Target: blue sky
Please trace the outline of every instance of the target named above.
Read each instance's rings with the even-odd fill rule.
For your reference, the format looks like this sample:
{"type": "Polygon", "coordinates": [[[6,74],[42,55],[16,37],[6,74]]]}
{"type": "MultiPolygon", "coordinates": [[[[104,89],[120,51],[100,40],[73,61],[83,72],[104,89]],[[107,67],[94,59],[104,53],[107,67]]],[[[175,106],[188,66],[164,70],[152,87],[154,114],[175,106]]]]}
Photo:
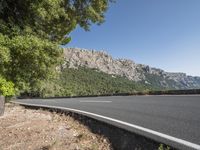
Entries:
{"type": "Polygon", "coordinates": [[[71,33],[72,40],[66,47],[75,47],[99,50],[104,50],[116,58],[125,58],[133,60],[137,63],[146,64],[155,67],[163,69],[170,72],[184,72],[189,75],[200,76],[200,0],[116,0],[117,2],[111,5],[106,14],[106,22],[99,26],[93,25],[90,32],[86,32],[78,27],[76,30],[71,33]]]}

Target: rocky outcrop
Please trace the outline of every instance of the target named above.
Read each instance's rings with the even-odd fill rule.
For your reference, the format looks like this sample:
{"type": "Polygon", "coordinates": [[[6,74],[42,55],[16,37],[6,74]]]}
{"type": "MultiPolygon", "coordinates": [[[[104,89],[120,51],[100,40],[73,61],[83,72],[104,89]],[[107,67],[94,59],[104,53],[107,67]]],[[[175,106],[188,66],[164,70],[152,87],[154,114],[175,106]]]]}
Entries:
{"type": "Polygon", "coordinates": [[[150,66],[146,65],[138,64],[131,60],[123,59],[115,59],[104,51],[99,51],[82,49],[78,48],[65,48],[64,50],[65,62],[63,65],[64,68],[68,67],[71,68],[78,68],[78,66],[86,67],[90,68],[94,68],[108,74],[118,75],[123,76],[131,80],[138,82],[142,82],[145,84],[150,84],[153,86],[168,88],[173,89],[181,89],[200,88],[200,77],[194,77],[185,75],[187,74],[181,73],[172,73],[166,72],[160,69],[150,67],[150,66]]]}

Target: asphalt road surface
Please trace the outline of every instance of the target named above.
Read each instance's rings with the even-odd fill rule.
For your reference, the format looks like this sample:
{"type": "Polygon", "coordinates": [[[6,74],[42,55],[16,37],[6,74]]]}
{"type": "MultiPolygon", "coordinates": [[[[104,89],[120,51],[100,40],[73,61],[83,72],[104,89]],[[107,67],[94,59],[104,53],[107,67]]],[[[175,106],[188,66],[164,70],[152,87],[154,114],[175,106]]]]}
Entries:
{"type": "Polygon", "coordinates": [[[25,104],[34,105],[46,106],[51,107],[56,107],[62,109],[79,113],[114,125],[136,133],[153,139],[162,143],[165,143],[176,147],[180,149],[196,149],[200,150],[200,95],[193,95],[187,96],[181,95],[183,96],[121,96],[101,97],[79,98],[71,98],[49,99],[23,99],[16,100],[16,102],[25,104]]]}

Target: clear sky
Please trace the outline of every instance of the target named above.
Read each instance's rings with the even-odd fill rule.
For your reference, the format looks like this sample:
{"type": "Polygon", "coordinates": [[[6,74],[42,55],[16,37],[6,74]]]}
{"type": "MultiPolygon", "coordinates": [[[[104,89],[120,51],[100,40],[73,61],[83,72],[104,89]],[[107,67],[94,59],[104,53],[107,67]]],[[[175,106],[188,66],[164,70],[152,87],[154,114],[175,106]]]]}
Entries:
{"type": "Polygon", "coordinates": [[[90,32],[86,32],[78,27],[76,30],[71,33],[72,41],[66,47],[75,47],[99,50],[104,50],[116,58],[125,58],[133,60],[137,63],[146,64],[155,67],[163,69],[170,72],[184,72],[189,75],[200,76],[200,0],[116,0],[117,2],[111,5],[106,14],[106,22],[99,26],[93,25],[90,32]]]}

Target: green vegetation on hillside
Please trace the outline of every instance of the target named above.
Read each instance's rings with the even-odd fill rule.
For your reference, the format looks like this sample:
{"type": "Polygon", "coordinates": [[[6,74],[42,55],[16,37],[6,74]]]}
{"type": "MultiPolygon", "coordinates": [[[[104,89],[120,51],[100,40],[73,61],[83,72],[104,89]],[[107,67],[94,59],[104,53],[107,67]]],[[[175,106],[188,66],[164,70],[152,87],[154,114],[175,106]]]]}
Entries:
{"type": "Polygon", "coordinates": [[[47,84],[40,92],[37,96],[45,97],[60,96],[80,96],[99,95],[110,95],[122,93],[133,93],[141,91],[147,91],[149,88],[139,83],[134,82],[129,80],[126,78],[114,75],[110,75],[99,71],[98,70],[81,67],[77,68],[79,69],[68,68],[64,69],[61,73],[59,78],[56,80],[52,81],[51,85],[47,84]]]}
{"type": "MultiPolygon", "coordinates": [[[[190,85],[188,81],[188,83],[184,83],[184,81],[176,81],[172,79],[171,79],[168,77],[164,77],[163,75],[151,74],[146,73],[144,74],[145,76],[145,81],[140,82],[143,84],[148,83],[149,86],[153,88],[152,89],[159,91],[162,90],[183,90],[198,89],[198,87],[191,83],[190,85]]],[[[199,80],[197,77],[195,80],[196,84],[199,84],[199,80]]]]}
{"type": "Polygon", "coordinates": [[[80,68],[78,69],[65,69],[63,72],[60,80],[63,88],[69,90],[66,90],[66,93],[68,93],[71,95],[101,95],[105,94],[124,93],[132,93],[138,91],[142,91],[146,90],[146,88],[140,84],[131,81],[123,77],[111,75],[101,72],[97,70],[85,68],[80,68]]]}
{"type": "Polygon", "coordinates": [[[159,78],[153,78],[148,77],[148,83],[144,83],[144,81],[140,82],[135,82],[123,77],[115,75],[110,75],[95,69],[93,69],[82,67],[76,68],[78,69],[72,68],[66,68],[60,72],[58,76],[50,81],[46,82],[42,82],[39,87],[35,90],[30,92],[24,92],[21,96],[36,97],[65,97],[70,96],[68,97],[79,96],[91,96],[114,95],[143,95],[148,94],[152,95],[173,94],[199,94],[200,90],[195,89],[187,90],[173,90],[173,88],[165,88],[160,85],[159,78]]]}
{"type": "Polygon", "coordinates": [[[156,91],[165,90],[174,90],[176,85],[176,82],[172,80],[162,77],[164,76],[154,74],[150,74],[146,73],[147,74],[143,74],[145,75],[145,81],[140,82],[142,83],[140,84],[145,84],[145,82],[146,80],[146,84],[147,82],[150,88],[151,87],[152,90],[158,90],[156,91]]]}

